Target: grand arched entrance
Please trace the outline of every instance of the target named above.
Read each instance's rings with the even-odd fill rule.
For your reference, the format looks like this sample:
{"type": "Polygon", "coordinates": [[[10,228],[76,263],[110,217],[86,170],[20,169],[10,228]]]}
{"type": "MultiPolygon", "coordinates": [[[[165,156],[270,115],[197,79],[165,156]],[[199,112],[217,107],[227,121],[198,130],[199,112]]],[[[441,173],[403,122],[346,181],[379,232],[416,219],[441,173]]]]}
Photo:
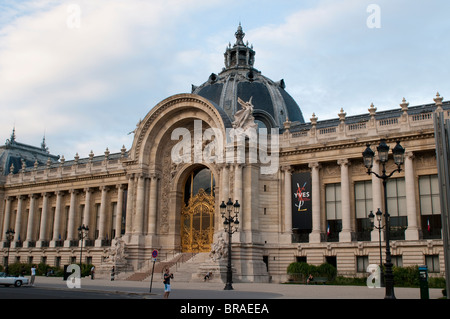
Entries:
{"type": "Polygon", "coordinates": [[[181,211],[181,246],[182,252],[207,252],[211,250],[211,245],[213,241],[214,227],[214,177],[210,169],[204,166],[200,166],[193,170],[186,178],[184,185],[183,207],[181,211]]]}

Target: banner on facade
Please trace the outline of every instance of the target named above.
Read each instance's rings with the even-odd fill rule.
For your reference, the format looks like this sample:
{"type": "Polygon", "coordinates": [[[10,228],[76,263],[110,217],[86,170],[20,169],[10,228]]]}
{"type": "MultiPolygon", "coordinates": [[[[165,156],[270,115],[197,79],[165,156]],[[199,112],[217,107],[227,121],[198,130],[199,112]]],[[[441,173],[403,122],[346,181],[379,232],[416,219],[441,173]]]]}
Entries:
{"type": "Polygon", "coordinates": [[[292,174],[292,227],[303,230],[312,229],[312,205],[311,200],[312,196],[311,181],[311,176],[310,172],[304,172],[300,173],[296,173],[292,174]]]}

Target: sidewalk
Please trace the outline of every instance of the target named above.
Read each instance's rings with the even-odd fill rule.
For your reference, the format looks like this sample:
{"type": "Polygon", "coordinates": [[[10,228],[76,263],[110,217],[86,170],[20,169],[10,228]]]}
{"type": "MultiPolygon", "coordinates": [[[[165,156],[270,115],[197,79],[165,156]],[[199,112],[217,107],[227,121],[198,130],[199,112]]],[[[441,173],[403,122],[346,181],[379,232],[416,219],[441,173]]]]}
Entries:
{"type": "MultiPolygon", "coordinates": [[[[385,294],[385,288],[374,288],[351,286],[307,285],[248,283],[233,283],[234,290],[230,291],[223,290],[225,284],[210,282],[179,282],[171,280],[172,291],[169,299],[268,299],[383,299],[385,294]]],[[[92,280],[86,277],[81,279],[81,290],[114,292],[120,294],[138,294],[147,299],[161,299],[164,292],[162,281],[158,278],[153,280],[151,293],[150,289],[150,280],[142,281],[134,281],[98,279],[92,280]]],[[[43,277],[37,276],[35,282],[35,286],[48,289],[69,289],[66,282],[60,277],[43,277]]],[[[403,288],[395,287],[394,292],[397,299],[420,299],[420,288],[403,288]]],[[[442,289],[429,289],[430,299],[437,299],[442,297],[442,289]]]]}

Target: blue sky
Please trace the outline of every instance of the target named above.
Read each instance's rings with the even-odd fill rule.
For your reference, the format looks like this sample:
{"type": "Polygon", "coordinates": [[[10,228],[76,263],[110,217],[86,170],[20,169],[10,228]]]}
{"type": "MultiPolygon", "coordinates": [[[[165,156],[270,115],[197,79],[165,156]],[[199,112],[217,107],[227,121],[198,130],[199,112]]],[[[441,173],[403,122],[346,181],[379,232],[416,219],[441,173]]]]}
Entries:
{"type": "Polygon", "coordinates": [[[107,147],[112,152],[119,152],[122,146],[131,147],[133,135],[127,135],[145,115],[161,100],[178,93],[190,93],[191,84],[201,85],[212,72],[219,73],[223,66],[223,54],[229,42],[234,43],[234,33],[240,21],[248,41],[253,44],[256,55],[255,67],[274,81],[285,80],[287,90],[300,106],[306,121],[315,113],[320,120],[336,117],[342,107],[349,116],[365,113],[372,102],[380,110],[398,108],[403,96],[412,105],[432,103],[437,91],[446,99],[450,92],[450,40],[449,1],[443,0],[346,0],[272,1],[166,0],[162,1],[122,0],[18,1],[0,0],[0,139],[6,140],[15,126],[18,141],[38,146],[44,134],[50,151],[69,160],[77,153],[85,158],[92,149],[95,154],[102,154],[107,147]],[[375,16],[369,5],[376,5],[379,15],[375,16]],[[368,27],[368,21],[378,23],[375,28],[368,27]]]}

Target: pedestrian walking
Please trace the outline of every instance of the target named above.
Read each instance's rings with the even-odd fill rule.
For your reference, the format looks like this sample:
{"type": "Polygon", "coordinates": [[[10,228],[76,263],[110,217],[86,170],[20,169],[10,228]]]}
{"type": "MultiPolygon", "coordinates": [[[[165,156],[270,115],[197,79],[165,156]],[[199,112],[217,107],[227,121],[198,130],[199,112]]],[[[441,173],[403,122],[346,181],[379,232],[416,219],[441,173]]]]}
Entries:
{"type": "Polygon", "coordinates": [[[91,280],[93,280],[95,275],[95,266],[92,266],[91,271],[91,280]]]}
{"type": "Polygon", "coordinates": [[[169,268],[166,268],[166,271],[164,275],[164,282],[163,280],[164,286],[164,299],[168,299],[169,295],[171,291],[171,288],[170,279],[173,279],[173,274],[171,273],[169,273],[169,268]]]}
{"type": "Polygon", "coordinates": [[[31,270],[31,276],[30,285],[33,286],[34,286],[34,284],[36,273],[36,265],[32,265],[31,270]]]}

